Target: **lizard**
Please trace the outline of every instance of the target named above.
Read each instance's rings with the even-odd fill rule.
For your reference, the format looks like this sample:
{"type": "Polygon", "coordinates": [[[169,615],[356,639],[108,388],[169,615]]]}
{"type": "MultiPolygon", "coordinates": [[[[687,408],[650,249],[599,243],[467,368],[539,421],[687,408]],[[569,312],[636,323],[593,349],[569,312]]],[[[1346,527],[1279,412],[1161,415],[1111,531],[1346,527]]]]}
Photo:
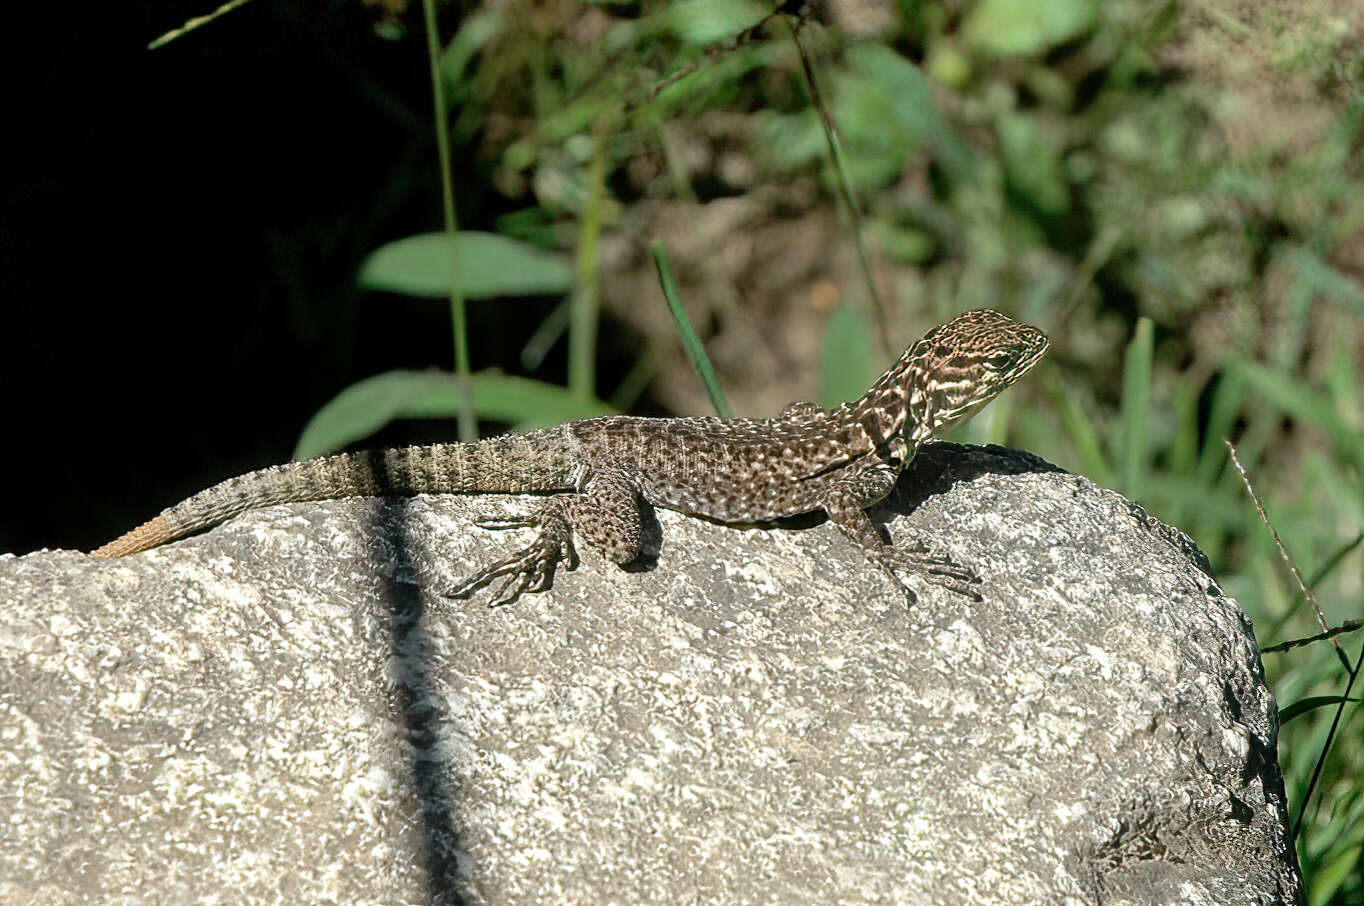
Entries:
{"type": "Polygon", "coordinates": [[[227,480],[192,496],[91,553],[109,559],[140,552],[212,527],[244,511],[282,503],[374,495],[532,493],[548,495],[534,511],[522,519],[479,522],[485,528],[533,528],[530,545],[474,573],[445,595],[464,599],[497,581],[490,605],[510,604],[524,593],[548,590],[560,562],[575,563],[574,535],[617,564],[625,565],[641,554],[643,523],[640,501],[723,523],[754,524],[821,510],[868,558],[913,597],[901,572],[918,572],[931,582],[978,600],[976,572],[932,552],[920,540],[894,547],[872,521],[866,510],[888,495],[922,443],[944,427],[963,420],[1027,373],[1047,351],[1050,342],[1041,330],[990,310],[973,310],[927,330],[858,398],[828,410],[809,402],[792,403],[773,419],[702,417],[653,418],[611,415],[468,443],[443,443],[365,452],[346,452],[261,469],[227,480]]]}

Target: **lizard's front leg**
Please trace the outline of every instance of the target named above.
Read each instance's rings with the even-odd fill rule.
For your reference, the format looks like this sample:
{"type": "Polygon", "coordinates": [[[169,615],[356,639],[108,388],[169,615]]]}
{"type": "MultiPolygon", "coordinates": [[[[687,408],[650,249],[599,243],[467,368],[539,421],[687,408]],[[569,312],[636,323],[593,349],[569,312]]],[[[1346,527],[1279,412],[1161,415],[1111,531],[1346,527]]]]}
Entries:
{"type": "Polygon", "coordinates": [[[624,564],[636,558],[641,551],[643,526],[635,483],[622,470],[604,469],[594,473],[585,484],[582,492],[555,496],[545,501],[536,512],[525,519],[479,523],[490,528],[532,527],[537,533],[529,546],[483,569],[446,594],[451,597],[464,598],[499,579],[503,579],[489,606],[509,605],[523,593],[546,590],[551,584],[558,563],[572,558],[574,532],[613,562],[624,564]]]}
{"type": "Polygon", "coordinates": [[[853,469],[833,483],[826,493],[823,505],[830,518],[848,538],[860,547],[864,555],[912,595],[914,591],[906,585],[899,570],[911,570],[923,573],[929,581],[975,600],[980,600],[980,596],[973,586],[981,580],[972,570],[955,564],[943,556],[935,555],[921,542],[911,536],[908,547],[895,547],[887,543],[866,513],[866,509],[886,497],[894,487],[901,469],[892,461],[882,460],[869,462],[853,469]]]}

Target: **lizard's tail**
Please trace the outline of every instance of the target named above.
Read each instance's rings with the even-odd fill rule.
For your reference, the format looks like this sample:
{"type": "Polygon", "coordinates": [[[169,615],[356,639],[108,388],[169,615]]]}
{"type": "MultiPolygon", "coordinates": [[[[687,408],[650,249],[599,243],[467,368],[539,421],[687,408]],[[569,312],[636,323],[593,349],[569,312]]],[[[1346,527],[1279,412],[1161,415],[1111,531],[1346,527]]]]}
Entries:
{"type": "Polygon", "coordinates": [[[208,528],[247,510],[284,503],[363,496],[474,492],[509,493],[571,489],[574,470],[559,427],[526,434],[506,435],[470,444],[443,444],[341,454],[266,468],[224,481],[161,512],[158,516],[92,552],[93,557],[112,558],[140,552],[208,528]]]}
{"type": "Polygon", "coordinates": [[[173,540],[177,537],[163,517],[158,516],[91,552],[93,556],[105,558],[117,558],[152,548],[173,540]]]}

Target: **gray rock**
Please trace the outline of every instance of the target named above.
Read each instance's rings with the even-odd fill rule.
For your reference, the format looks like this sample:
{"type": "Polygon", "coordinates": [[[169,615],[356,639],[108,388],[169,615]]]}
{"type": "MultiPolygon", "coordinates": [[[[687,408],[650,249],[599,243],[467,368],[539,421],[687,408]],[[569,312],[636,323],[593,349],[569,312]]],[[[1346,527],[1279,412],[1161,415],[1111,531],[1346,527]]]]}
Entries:
{"type": "Polygon", "coordinates": [[[263,509],[181,543],[119,561],[61,551],[0,558],[0,821],[0,900],[7,903],[150,902],[423,903],[1261,904],[1298,902],[1301,889],[1276,758],[1276,715],[1248,622],[1189,541],[1118,495],[1019,453],[934,444],[881,510],[892,533],[910,523],[986,577],[982,603],[925,586],[912,605],[828,524],[758,528],[724,527],[659,511],[652,561],[624,571],[587,552],[576,572],[559,572],[553,591],[501,609],[440,599],[438,592],[521,539],[469,528],[471,514],[524,512],[526,499],[485,497],[358,500],[263,509]]]}

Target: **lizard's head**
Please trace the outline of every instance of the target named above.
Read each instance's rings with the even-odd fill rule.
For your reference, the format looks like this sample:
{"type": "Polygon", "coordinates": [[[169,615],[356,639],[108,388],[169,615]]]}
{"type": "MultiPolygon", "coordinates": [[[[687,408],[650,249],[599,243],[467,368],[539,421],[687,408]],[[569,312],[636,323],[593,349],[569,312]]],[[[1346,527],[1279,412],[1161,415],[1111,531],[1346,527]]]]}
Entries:
{"type": "Polygon", "coordinates": [[[908,409],[917,416],[907,424],[913,441],[921,440],[944,426],[964,418],[1018,380],[1035,365],[1048,349],[1049,341],[1041,330],[993,311],[977,310],[967,312],[927,332],[908,352],[908,409]]]}

